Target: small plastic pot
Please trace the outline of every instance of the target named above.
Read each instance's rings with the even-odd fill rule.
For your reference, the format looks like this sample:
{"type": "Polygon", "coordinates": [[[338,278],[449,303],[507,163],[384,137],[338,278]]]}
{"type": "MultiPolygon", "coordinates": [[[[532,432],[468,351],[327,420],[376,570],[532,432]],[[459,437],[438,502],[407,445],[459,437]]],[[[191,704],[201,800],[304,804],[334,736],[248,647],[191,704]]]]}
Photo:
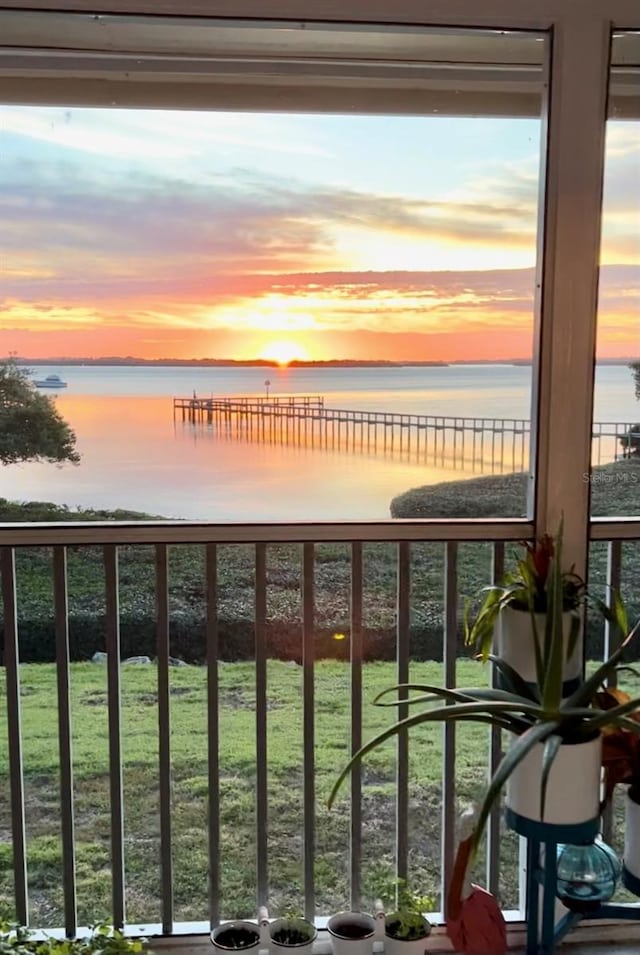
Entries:
{"type": "Polygon", "coordinates": [[[373,945],[376,929],[376,922],[372,916],[362,913],[344,912],[333,916],[329,920],[327,926],[331,939],[334,955],[372,955],[373,945]]]}
{"type": "Polygon", "coordinates": [[[289,953],[293,955],[311,955],[312,949],[318,933],[316,927],[306,919],[300,918],[293,919],[279,918],[269,924],[269,943],[270,951],[279,955],[285,955],[289,953]],[[293,931],[294,938],[299,940],[290,941],[285,939],[286,933],[293,931]]]}
{"type": "Polygon", "coordinates": [[[425,942],[431,931],[431,924],[426,918],[422,917],[421,921],[423,933],[420,937],[408,939],[398,937],[392,933],[393,926],[399,922],[399,917],[398,913],[392,913],[385,916],[385,936],[384,941],[385,955],[422,955],[425,949],[425,942]]]}

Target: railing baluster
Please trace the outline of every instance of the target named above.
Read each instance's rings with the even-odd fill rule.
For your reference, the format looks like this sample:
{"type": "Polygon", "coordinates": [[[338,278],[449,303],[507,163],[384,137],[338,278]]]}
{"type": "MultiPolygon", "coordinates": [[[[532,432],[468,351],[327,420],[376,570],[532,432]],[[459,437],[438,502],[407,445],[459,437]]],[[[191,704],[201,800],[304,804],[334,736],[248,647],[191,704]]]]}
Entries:
{"type": "Polygon", "coordinates": [[[157,618],[157,676],[159,755],[160,838],[162,921],[162,934],[171,934],[173,927],[173,873],[172,850],[171,784],[170,717],[169,657],[170,637],[168,583],[168,549],[166,544],[157,544],[155,549],[157,618]]]}
{"type": "Polygon", "coordinates": [[[303,546],[303,651],[302,655],[303,675],[303,765],[304,787],[304,866],[305,916],[312,921],[315,917],[315,877],[314,873],[315,855],[315,751],[314,690],[314,607],[315,597],[314,576],[315,548],[313,543],[306,542],[303,546]]]}
{"type": "MultiPolygon", "coordinates": [[[[398,546],[397,583],[397,680],[398,684],[408,683],[409,677],[410,582],[410,562],[411,554],[409,541],[401,541],[398,546]]],[[[402,731],[397,738],[396,797],[396,837],[397,843],[396,874],[399,879],[407,880],[408,844],[408,815],[409,797],[408,792],[409,766],[408,731],[402,731]]],[[[408,714],[408,705],[402,702],[397,709],[397,719],[404,719],[408,714]]],[[[401,698],[406,698],[406,691],[402,691],[401,698]]]]}
{"type": "Polygon", "coordinates": [[[120,928],[124,926],[125,916],[124,825],[121,732],[120,642],[118,580],[118,553],[116,544],[104,545],[105,588],[106,598],[106,633],[108,700],[109,758],[111,827],[112,901],[114,927],[120,928]]]}
{"type": "MultiPolygon", "coordinates": [[[[443,725],[443,783],[442,806],[442,842],[441,869],[442,873],[441,894],[443,911],[445,906],[446,890],[451,878],[455,848],[456,801],[455,784],[455,724],[448,721],[443,725]]],[[[445,611],[444,634],[443,673],[444,686],[456,687],[457,602],[457,543],[448,541],[445,546],[445,570],[444,589],[445,611]]]]}
{"type": "MultiPolygon", "coordinates": [[[[362,602],[363,566],[362,543],[354,542],[351,546],[351,635],[350,671],[351,681],[351,754],[353,755],[362,746],[362,602]]],[[[361,784],[361,767],[355,766],[351,773],[350,842],[350,866],[351,906],[354,911],[359,911],[361,904],[362,827],[361,784]]]]}
{"type": "MultiPolygon", "coordinates": [[[[613,591],[620,591],[621,583],[622,543],[619,539],[607,543],[607,590],[604,598],[606,602],[610,602],[613,591]]],[[[609,621],[605,621],[604,634],[604,660],[608,659],[618,647],[623,637],[618,628],[612,625],[609,621]]],[[[613,802],[609,802],[604,811],[602,823],[604,841],[609,843],[613,840],[614,820],[613,802]]],[[[617,673],[615,669],[607,677],[607,685],[614,688],[617,686],[617,673]]]]}
{"type": "Polygon", "coordinates": [[[15,552],[13,548],[4,547],[0,549],[2,581],[4,628],[4,663],[6,674],[8,745],[9,751],[9,776],[11,799],[11,815],[15,908],[17,920],[23,925],[28,924],[28,894],[25,827],[24,788],[21,725],[18,631],[16,597],[15,552]]]}
{"type": "Polygon", "coordinates": [[[71,708],[70,697],[70,669],[67,572],[67,552],[65,546],[55,546],[53,550],[54,606],[56,643],[56,664],[58,707],[58,728],[60,771],[60,798],[65,932],[67,937],[74,938],[77,928],[76,872],[75,861],[74,808],[71,708]]]}
{"type": "MultiPolygon", "coordinates": [[[[488,890],[494,895],[498,895],[499,891],[500,861],[500,810],[497,806],[490,814],[487,829],[487,867],[486,874],[488,890]]],[[[489,745],[489,775],[492,777],[501,759],[502,742],[500,728],[492,725],[490,730],[489,745]]],[[[492,574],[494,583],[502,581],[504,574],[504,543],[498,542],[493,545],[493,570],[492,574]]],[[[497,682],[497,675],[492,665],[491,672],[491,682],[494,687],[497,682]]]]}
{"type": "MultiPolygon", "coordinates": [[[[605,602],[610,603],[613,592],[619,592],[621,587],[622,542],[619,540],[609,541],[607,547],[607,588],[604,597],[605,602]]],[[[604,660],[608,659],[619,646],[623,637],[618,628],[606,620],[604,630],[604,660]]],[[[615,669],[610,672],[607,683],[614,688],[617,684],[617,673],[615,669]]]]}
{"type": "Polygon", "coordinates": [[[255,657],[256,679],[256,834],[257,856],[257,908],[268,905],[268,829],[267,756],[267,678],[266,655],[266,545],[258,542],[255,546],[255,657]]]}
{"type": "Polygon", "coordinates": [[[208,784],[209,796],[208,819],[209,845],[209,916],[211,928],[215,927],[220,921],[220,810],[219,741],[218,627],[217,544],[207,544],[206,549],[206,632],[207,654],[208,744],[208,784]]]}

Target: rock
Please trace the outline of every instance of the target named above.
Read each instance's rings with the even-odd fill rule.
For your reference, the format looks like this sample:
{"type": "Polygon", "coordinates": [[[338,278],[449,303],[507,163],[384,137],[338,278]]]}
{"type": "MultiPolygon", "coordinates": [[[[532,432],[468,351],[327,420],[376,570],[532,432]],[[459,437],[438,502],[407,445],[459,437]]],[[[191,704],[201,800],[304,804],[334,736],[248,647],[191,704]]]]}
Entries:
{"type": "Polygon", "coordinates": [[[180,667],[189,666],[186,662],[181,659],[172,657],[171,656],[167,659],[170,666],[180,667]]]}
{"type": "Polygon", "coordinates": [[[96,663],[106,663],[108,659],[108,653],[100,651],[95,651],[91,658],[91,662],[96,663]]]}
{"type": "Polygon", "coordinates": [[[131,665],[129,664],[138,665],[149,664],[152,662],[149,656],[133,656],[122,661],[123,665],[131,665]]]}

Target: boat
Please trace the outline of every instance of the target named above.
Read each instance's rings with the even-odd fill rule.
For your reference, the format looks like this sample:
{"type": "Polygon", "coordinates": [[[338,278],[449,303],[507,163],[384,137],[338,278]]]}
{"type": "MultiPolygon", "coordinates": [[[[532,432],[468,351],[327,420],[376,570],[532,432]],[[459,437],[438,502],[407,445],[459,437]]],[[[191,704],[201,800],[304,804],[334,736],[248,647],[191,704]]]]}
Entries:
{"type": "Polygon", "coordinates": [[[34,382],[35,386],[39,388],[46,388],[59,389],[67,387],[67,382],[63,381],[57,374],[51,374],[42,379],[35,379],[34,382]]]}

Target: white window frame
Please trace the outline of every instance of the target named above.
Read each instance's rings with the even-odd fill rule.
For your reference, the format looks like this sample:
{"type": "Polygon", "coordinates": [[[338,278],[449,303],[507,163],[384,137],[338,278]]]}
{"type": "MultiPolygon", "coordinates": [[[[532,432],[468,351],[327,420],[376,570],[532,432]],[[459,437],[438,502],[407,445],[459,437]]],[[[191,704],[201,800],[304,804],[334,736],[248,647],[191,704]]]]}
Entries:
{"type": "MultiPolygon", "coordinates": [[[[640,30],[639,0],[393,0],[225,0],[63,0],[62,10],[86,14],[169,15],[267,20],[320,21],[543,31],[550,31],[550,86],[546,116],[547,144],[545,172],[540,189],[540,248],[539,329],[535,402],[536,438],[534,524],[521,523],[526,532],[554,532],[563,513],[567,556],[581,574],[586,568],[589,539],[640,539],[640,518],[589,520],[589,485],[582,476],[590,470],[594,367],[604,154],[611,32],[617,29],[640,30]]],[[[173,532],[175,540],[280,540],[384,539],[398,537],[398,522],[372,522],[364,524],[294,526],[212,529],[210,525],[179,525],[173,532]]],[[[0,544],[44,544],[56,539],[63,543],[147,541],[167,540],[172,533],[147,524],[134,530],[111,525],[100,530],[76,525],[68,528],[26,526],[0,529],[0,544]]],[[[456,538],[455,522],[428,521],[404,523],[403,532],[407,540],[456,538]]],[[[43,13],[62,9],[48,0],[2,0],[2,10],[43,13]]],[[[474,530],[464,529],[464,539],[483,539],[483,522],[477,522],[474,530]]]]}

